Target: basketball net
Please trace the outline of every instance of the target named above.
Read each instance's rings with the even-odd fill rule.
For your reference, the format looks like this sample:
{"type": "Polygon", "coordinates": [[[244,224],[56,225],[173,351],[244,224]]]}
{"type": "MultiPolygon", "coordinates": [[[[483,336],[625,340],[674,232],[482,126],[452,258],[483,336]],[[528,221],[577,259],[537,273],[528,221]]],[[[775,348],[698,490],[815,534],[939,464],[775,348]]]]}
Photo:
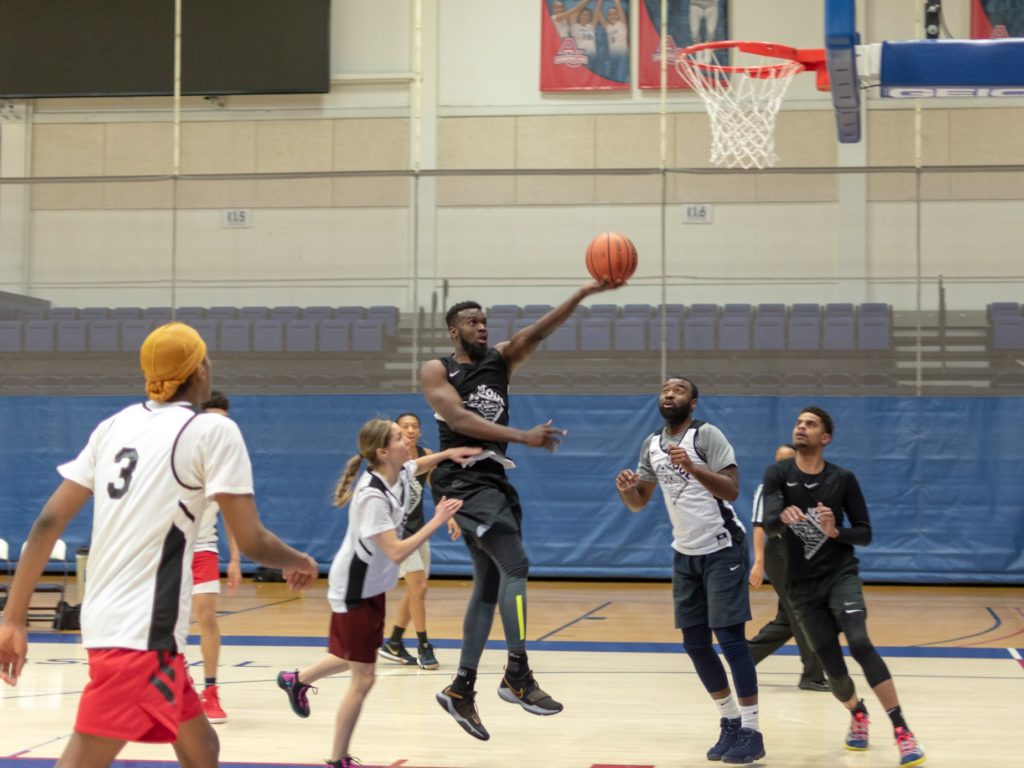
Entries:
{"type": "Polygon", "coordinates": [[[681,51],[675,66],[681,77],[703,100],[710,117],[711,133],[710,163],[721,167],[750,169],[772,167],[778,160],[774,144],[776,118],[785,94],[794,75],[809,68],[803,61],[786,59],[789,53],[803,53],[787,47],[768,44],[731,42],[727,41],[692,46],[681,51]],[[784,59],[759,64],[726,66],[719,64],[714,49],[734,49],[734,53],[745,52],[761,57],[782,55],[784,59]]]}

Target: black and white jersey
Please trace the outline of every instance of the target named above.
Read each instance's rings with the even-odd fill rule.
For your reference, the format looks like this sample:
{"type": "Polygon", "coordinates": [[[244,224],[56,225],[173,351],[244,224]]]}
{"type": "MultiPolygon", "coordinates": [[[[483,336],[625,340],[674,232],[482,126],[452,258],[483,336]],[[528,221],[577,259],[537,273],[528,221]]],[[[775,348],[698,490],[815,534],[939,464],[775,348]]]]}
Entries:
{"type": "MultiPolygon", "coordinates": [[[[489,348],[483,359],[476,363],[459,364],[451,356],[440,359],[445,368],[449,383],[457,390],[465,408],[472,411],[485,420],[504,426],[509,424],[509,397],[508,393],[509,371],[504,357],[494,348],[489,348]]],[[[448,425],[439,414],[435,414],[439,429],[441,452],[453,447],[480,446],[486,451],[491,450],[503,458],[507,450],[507,443],[482,440],[455,432],[448,425]]],[[[501,469],[501,465],[494,461],[482,461],[473,467],[495,472],[501,469]]]]}
{"type": "Polygon", "coordinates": [[[827,461],[821,473],[812,476],[799,470],[794,459],[786,459],[766,469],[763,485],[764,514],[763,523],[767,536],[782,536],[788,581],[818,578],[857,562],[853,549],[854,545],[866,546],[872,540],[869,514],[858,482],[853,472],[827,461]],[[833,511],[839,535],[833,539],[825,535],[817,523],[817,506],[819,502],[833,511]],[[788,527],[780,519],[782,511],[789,506],[799,507],[810,519],[788,527]]]}

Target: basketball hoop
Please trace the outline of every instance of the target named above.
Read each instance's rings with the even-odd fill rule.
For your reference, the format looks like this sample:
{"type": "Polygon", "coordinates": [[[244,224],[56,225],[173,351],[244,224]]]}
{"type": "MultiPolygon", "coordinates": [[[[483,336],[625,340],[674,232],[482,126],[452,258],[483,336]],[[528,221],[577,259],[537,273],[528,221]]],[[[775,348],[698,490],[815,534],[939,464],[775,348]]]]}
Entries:
{"type": "Polygon", "coordinates": [[[710,117],[712,141],[710,159],[713,164],[730,168],[762,168],[774,166],[778,159],[774,146],[774,134],[776,117],[792,77],[802,71],[814,71],[817,75],[818,90],[828,90],[828,76],[823,48],[803,50],[770,43],[739,41],[714,41],[691,46],[680,51],[676,67],[683,80],[703,99],[710,117]],[[757,58],[751,63],[738,63],[736,54],[731,65],[720,64],[715,54],[716,50],[732,50],[737,54],[749,54],[757,58]],[[779,59],[774,63],[761,62],[765,58],[779,59]]]}

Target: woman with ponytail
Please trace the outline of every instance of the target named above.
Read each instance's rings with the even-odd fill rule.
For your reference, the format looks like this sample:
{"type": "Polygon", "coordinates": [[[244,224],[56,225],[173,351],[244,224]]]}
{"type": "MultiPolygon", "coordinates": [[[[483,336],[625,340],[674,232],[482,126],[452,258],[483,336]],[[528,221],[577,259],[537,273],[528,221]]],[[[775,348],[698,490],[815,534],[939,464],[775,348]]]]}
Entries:
{"type": "Polygon", "coordinates": [[[351,682],[337,712],[333,750],[327,765],[336,768],[349,768],[356,765],[349,753],[350,740],[363,703],[374,682],[377,652],[383,642],[386,592],[397,584],[400,563],[416,551],[437,529],[449,521],[461,506],[462,500],[442,498],[436,506],[434,515],[417,533],[401,539],[410,509],[410,483],[416,475],[425,473],[444,460],[465,463],[482,450],[478,448],[454,448],[413,460],[397,423],[386,419],[373,419],[364,424],[358,436],[359,453],[349,459],[335,489],[334,502],[339,508],[350,503],[348,525],[343,542],[330,567],[328,598],[332,611],[327,655],[306,669],[279,673],[276,683],[287,693],[293,711],[302,718],[309,717],[308,690],[317,679],[351,670],[351,682]],[[356,479],[364,459],[369,467],[356,479]]]}

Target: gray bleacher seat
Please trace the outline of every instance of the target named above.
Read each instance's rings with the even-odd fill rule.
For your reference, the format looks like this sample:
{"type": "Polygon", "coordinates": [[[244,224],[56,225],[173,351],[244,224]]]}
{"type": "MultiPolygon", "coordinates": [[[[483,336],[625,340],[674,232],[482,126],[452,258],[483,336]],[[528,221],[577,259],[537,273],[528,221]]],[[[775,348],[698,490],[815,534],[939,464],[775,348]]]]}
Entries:
{"type": "Polygon", "coordinates": [[[578,334],[579,336],[578,322],[574,319],[570,317],[567,321],[560,326],[547,337],[545,349],[549,352],[575,352],[579,349],[579,345],[578,334]]]}
{"type": "Polygon", "coordinates": [[[787,349],[795,351],[812,351],[821,349],[821,309],[818,304],[802,303],[792,304],[788,323],[787,342],[787,349]]]}
{"type": "Polygon", "coordinates": [[[715,306],[715,314],[707,313],[691,313],[683,322],[683,348],[690,351],[705,351],[714,350],[716,346],[715,338],[717,306],[715,306]]]}
{"type": "Polygon", "coordinates": [[[143,342],[156,325],[155,320],[142,318],[137,320],[125,320],[121,322],[120,331],[120,351],[125,352],[139,352],[143,342]]]}
{"type": "Polygon", "coordinates": [[[553,307],[548,304],[528,304],[523,307],[523,312],[522,317],[535,320],[550,311],[553,307]]]}
{"type": "Polygon", "coordinates": [[[666,351],[678,351],[681,346],[681,322],[679,317],[669,315],[663,322],[661,316],[656,316],[649,321],[648,350],[657,351],[661,350],[663,327],[664,329],[664,342],[666,351]]]}
{"type": "Polygon", "coordinates": [[[85,352],[87,348],[87,322],[83,320],[64,320],[56,322],[56,352],[85,352]]]}
{"type": "MultiPolygon", "coordinates": [[[[528,327],[534,323],[536,318],[519,317],[511,322],[510,332],[513,336],[520,331],[528,327]]],[[[540,351],[546,348],[546,340],[540,342],[536,348],[536,351],[540,351]]]]}
{"type": "Polygon", "coordinates": [[[110,318],[110,309],[106,307],[87,307],[79,310],[78,319],[85,321],[102,320],[110,318]]]}
{"type": "Polygon", "coordinates": [[[987,305],[987,312],[990,317],[996,314],[1007,313],[1013,315],[1021,315],[1021,305],[1017,302],[993,302],[987,305]]]}
{"type": "Polygon", "coordinates": [[[718,349],[730,351],[749,351],[751,342],[751,319],[752,307],[748,304],[727,304],[718,321],[718,349]]]}
{"type": "Polygon", "coordinates": [[[284,342],[284,348],[286,352],[315,352],[317,348],[317,322],[307,319],[293,319],[285,321],[284,342]]]}
{"type": "Polygon", "coordinates": [[[0,322],[0,353],[13,352],[20,352],[22,348],[22,329],[23,321],[19,320],[5,320],[0,322]]]}
{"type": "Polygon", "coordinates": [[[351,348],[351,329],[352,321],[336,318],[319,321],[318,336],[318,350],[322,352],[349,352],[351,348]]]}
{"type": "Polygon", "coordinates": [[[248,319],[227,319],[219,321],[219,348],[220,352],[242,353],[251,351],[252,339],[252,321],[248,319]]]}
{"type": "Polygon", "coordinates": [[[45,320],[49,309],[42,306],[32,306],[30,307],[18,307],[15,311],[15,315],[14,319],[25,321],[32,320],[45,320]]]}
{"type": "Polygon", "coordinates": [[[301,319],[303,316],[303,311],[301,307],[292,305],[275,306],[270,308],[269,319],[279,319],[285,321],[301,319]]]}
{"type": "Polygon", "coordinates": [[[120,348],[120,320],[110,319],[106,320],[94,320],[88,324],[88,351],[93,352],[117,352],[120,348]]]}
{"type": "Polygon", "coordinates": [[[351,322],[358,320],[364,319],[366,311],[364,306],[338,306],[335,311],[335,317],[338,319],[347,320],[351,322]]]}
{"type": "Polygon", "coordinates": [[[992,386],[997,388],[1006,389],[1010,388],[1015,389],[1024,389],[1024,370],[1011,370],[1009,371],[999,371],[993,377],[992,382],[992,386]]]}
{"type": "Polygon", "coordinates": [[[512,319],[520,317],[521,311],[519,306],[514,304],[495,304],[487,311],[488,321],[496,317],[502,317],[512,319]]]}
{"type": "Polygon", "coordinates": [[[856,327],[854,305],[846,303],[831,303],[826,305],[823,325],[822,346],[825,351],[848,351],[855,349],[856,327]]]}
{"type": "Polygon", "coordinates": [[[317,305],[303,308],[302,313],[302,319],[317,322],[329,319],[334,319],[335,315],[335,311],[334,307],[317,305]]]}
{"type": "Polygon", "coordinates": [[[581,352],[604,352],[612,350],[612,320],[607,317],[591,317],[580,321],[579,348],[581,352]]]}
{"type": "Polygon", "coordinates": [[[217,321],[226,320],[232,320],[237,318],[237,308],[228,306],[214,306],[206,310],[205,318],[217,321]]]}
{"type": "Polygon", "coordinates": [[[285,321],[281,319],[268,319],[264,320],[257,320],[252,323],[251,347],[253,352],[282,352],[284,348],[284,331],[285,321]]]}
{"type": "Polygon", "coordinates": [[[892,348],[892,331],[891,308],[889,304],[875,303],[862,303],[860,307],[857,323],[857,346],[859,350],[874,351],[886,351],[892,348]]]}
{"type": "Polygon", "coordinates": [[[32,320],[24,322],[23,331],[23,349],[27,352],[53,352],[55,348],[55,340],[56,322],[51,320],[32,320]]]}
{"type": "Polygon", "coordinates": [[[622,317],[635,317],[647,321],[652,315],[653,307],[649,304],[637,304],[627,304],[622,307],[622,317]]]}
{"type": "Polygon", "coordinates": [[[1024,350],[1024,317],[1019,312],[1015,314],[1008,312],[997,312],[991,314],[991,349],[999,351],[1024,350]]]}
{"type": "Polygon", "coordinates": [[[384,331],[387,336],[396,336],[399,318],[399,311],[397,307],[393,306],[374,305],[367,308],[366,319],[371,320],[380,320],[384,326],[384,331]]]}
{"type": "Polygon", "coordinates": [[[668,317],[676,317],[681,322],[686,313],[685,305],[681,304],[670,303],[665,305],[659,304],[654,307],[654,317],[661,317],[663,314],[668,317]]]}
{"type": "Polygon", "coordinates": [[[690,309],[689,316],[709,316],[715,319],[717,319],[720,310],[718,304],[699,303],[691,305],[690,309]]]}
{"type": "Polygon", "coordinates": [[[171,321],[172,311],[170,307],[148,307],[143,309],[142,318],[153,321],[158,324],[164,324],[171,321]]]}
{"type": "Polygon", "coordinates": [[[645,351],[647,347],[647,332],[650,321],[649,307],[646,317],[636,314],[632,316],[626,315],[615,320],[613,325],[614,337],[614,351],[645,351]]]}
{"type": "Polygon", "coordinates": [[[758,305],[753,327],[753,349],[760,351],[776,351],[785,349],[785,326],[787,310],[785,305],[779,304],[766,303],[758,305]]]}
{"type": "Polygon", "coordinates": [[[268,319],[271,308],[264,306],[250,306],[242,306],[238,311],[237,318],[243,320],[248,320],[253,323],[258,320],[268,319]]]}
{"type": "Polygon", "coordinates": [[[817,373],[798,371],[786,373],[784,380],[785,388],[797,390],[804,390],[816,388],[821,385],[817,373]]]}
{"type": "Polygon", "coordinates": [[[174,309],[174,319],[178,322],[189,324],[194,320],[198,320],[206,318],[206,308],[198,306],[182,306],[174,309]]]}
{"type": "Polygon", "coordinates": [[[215,319],[209,318],[203,318],[187,323],[192,327],[200,334],[207,346],[207,352],[215,352],[220,350],[219,322],[215,319]]]}
{"type": "Polygon", "coordinates": [[[489,316],[487,321],[488,339],[488,344],[492,346],[508,340],[511,335],[511,327],[512,319],[507,316],[489,316]]]}
{"type": "Polygon", "coordinates": [[[384,324],[381,320],[373,319],[355,320],[352,326],[352,352],[375,353],[384,351],[384,324]]]}
{"type": "Polygon", "coordinates": [[[140,307],[118,307],[111,310],[110,314],[110,318],[114,320],[119,320],[138,319],[142,318],[143,309],[140,307]]]}
{"type": "Polygon", "coordinates": [[[78,319],[79,308],[71,307],[50,307],[47,313],[47,319],[55,321],[78,319]]]}
{"type": "Polygon", "coordinates": [[[607,318],[612,321],[619,316],[619,309],[618,305],[605,303],[591,305],[588,309],[588,318],[607,318]]]}

